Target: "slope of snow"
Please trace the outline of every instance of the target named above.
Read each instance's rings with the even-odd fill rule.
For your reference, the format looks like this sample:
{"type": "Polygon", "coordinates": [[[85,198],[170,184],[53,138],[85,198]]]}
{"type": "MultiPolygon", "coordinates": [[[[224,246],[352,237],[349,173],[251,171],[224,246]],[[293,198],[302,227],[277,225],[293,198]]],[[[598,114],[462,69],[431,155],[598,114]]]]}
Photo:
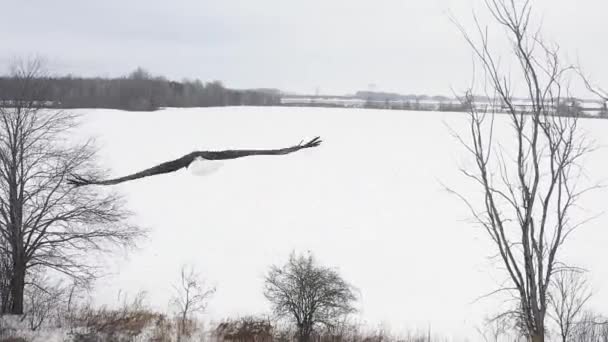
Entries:
{"type": "MultiPolygon", "coordinates": [[[[343,276],[361,291],[361,319],[372,325],[381,324],[394,330],[431,328],[434,333],[457,337],[476,336],[474,330],[485,315],[495,313],[498,303],[492,299],[476,300],[504,281],[504,275],[495,270],[487,237],[480,228],[470,223],[467,208],[441,185],[453,186],[471,196],[479,193],[456,169],[469,161],[464,151],[445,126],[466,133],[466,118],[463,114],[443,113],[310,108],[226,107],[222,108],[168,109],[150,113],[79,109],[84,116],[83,135],[95,135],[101,148],[101,162],[117,176],[136,171],[199,149],[258,148],[283,147],[320,134],[325,142],[318,148],[283,156],[250,157],[225,162],[223,168],[203,177],[194,177],[186,170],[115,186],[126,197],[129,208],[136,213],[135,221],[151,230],[150,237],[135,251],[109,260],[111,275],[97,283],[96,296],[100,303],[113,303],[119,289],[132,292],[146,290],[153,305],[165,310],[181,263],[194,263],[218,289],[206,313],[209,319],[265,312],[269,309],[262,292],[263,277],[269,265],[286,261],[290,251],[312,251],[323,264],[338,267],[343,276]]],[[[595,292],[593,306],[608,313],[608,269],[603,265],[608,252],[608,217],[602,216],[579,229],[564,253],[567,260],[589,269],[595,292]]],[[[588,162],[590,179],[603,180],[608,174],[606,151],[608,121],[590,120],[582,124],[601,147],[588,162]]],[[[605,209],[606,192],[601,190],[589,196],[583,206],[592,215],[605,209]]],[[[504,135],[507,131],[504,119],[498,120],[504,135]]]]}

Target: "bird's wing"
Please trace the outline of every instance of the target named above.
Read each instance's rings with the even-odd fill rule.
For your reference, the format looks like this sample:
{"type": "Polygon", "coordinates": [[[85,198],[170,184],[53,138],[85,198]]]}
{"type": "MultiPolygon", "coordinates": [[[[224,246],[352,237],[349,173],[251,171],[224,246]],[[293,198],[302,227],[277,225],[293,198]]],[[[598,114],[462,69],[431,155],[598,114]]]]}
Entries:
{"type": "Polygon", "coordinates": [[[106,180],[87,179],[73,174],[68,183],[75,186],[94,185],[112,185],[128,181],[146,177],[161,174],[173,172],[188,166],[196,156],[193,152],[180,158],[160,164],[142,171],[129,175],[117,178],[106,180]]]}
{"type": "Polygon", "coordinates": [[[196,155],[209,160],[221,160],[234,159],[248,156],[263,155],[284,155],[298,151],[302,149],[315,147],[320,145],[321,141],[320,137],[317,137],[306,143],[302,143],[290,147],[278,149],[245,150],[235,150],[213,151],[205,151],[195,152],[196,155]]]}
{"type": "Polygon", "coordinates": [[[163,163],[153,167],[127,176],[106,180],[87,179],[77,175],[73,175],[68,181],[68,183],[75,186],[94,185],[112,185],[128,181],[155,175],[173,172],[188,166],[196,157],[200,157],[210,160],[220,160],[233,159],[247,156],[260,155],[282,155],[291,153],[303,149],[319,146],[321,142],[320,137],[316,137],[308,142],[299,144],[288,148],[263,150],[236,150],[214,151],[203,151],[193,152],[175,160],[163,163]]]}

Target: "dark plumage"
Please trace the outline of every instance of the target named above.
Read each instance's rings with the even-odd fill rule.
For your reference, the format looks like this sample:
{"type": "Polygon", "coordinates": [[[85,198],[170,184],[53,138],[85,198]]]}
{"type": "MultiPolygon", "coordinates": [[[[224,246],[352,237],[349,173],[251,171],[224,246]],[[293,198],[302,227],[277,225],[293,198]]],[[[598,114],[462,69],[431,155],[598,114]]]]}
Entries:
{"type": "Polygon", "coordinates": [[[106,180],[87,179],[74,174],[67,182],[75,186],[94,185],[112,185],[124,182],[155,175],[173,172],[187,167],[198,157],[208,160],[221,160],[234,159],[248,156],[261,155],[283,155],[298,151],[302,149],[319,146],[321,142],[320,137],[317,137],[304,144],[301,143],[294,146],[280,149],[258,150],[236,150],[214,151],[196,151],[183,156],[177,159],[163,163],[148,169],[129,175],[122,177],[106,180]]]}

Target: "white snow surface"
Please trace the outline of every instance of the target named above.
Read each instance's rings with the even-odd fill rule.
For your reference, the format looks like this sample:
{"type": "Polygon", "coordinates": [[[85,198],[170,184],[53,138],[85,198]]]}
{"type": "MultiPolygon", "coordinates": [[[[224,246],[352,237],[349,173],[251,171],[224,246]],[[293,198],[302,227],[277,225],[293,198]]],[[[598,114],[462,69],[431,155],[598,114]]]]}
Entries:
{"type": "MultiPolygon", "coordinates": [[[[136,213],[135,222],[151,230],[137,250],[108,259],[110,275],[97,282],[95,297],[100,304],[115,303],[118,290],[134,293],[146,289],[151,304],[165,311],[182,263],[194,264],[218,290],[208,307],[206,319],[270,312],[263,294],[263,277],[270,264],[284,263],[292,250],[313,252],[322,264],[337,267],[343,276],[360,290],[360,319],[372,326],[382,325],[396,332],[420,329],[459,340],[466,336],[476,340],[475,327],[498,309],[498,299],[476,299],[496,289],[505,278],[490,257],[493,253],[486,232],[470,223],[470,215],[463,203],[444,189],[446,184],[468,195],[480,195],[475,186],[458,172],[458,167],[471,164],[463,148],[450,134],[447,126],[466,134],[466,115],[450,113],[345,109],[258,107],[227,107],[219,108],[167,109],[149,113],[80,109],[84,122],[80,133],[98,138],[102,165],[111,169],[111,176],[120,176],[170,160],[195,150],[211,149],[284,147],[318,135],[323,138],[322,146],[283,156],[259,156],[226,161],[222,169],[204,177],[194,177],[186,170],[125,183],[114,187],[127,198],[128,208],[136,213]]],[[[608,268],[604,265],[608,252],[608,218],[604,215],[580,228],[565,247],[563,259],[588,269],[595,293],[592,303],[594,309],[608,314],[608,268]]],[[[608,176],[607,139],[608,120],[585,120],[582,124],[599,148],[587,162],[587,178],[602,181],[608,176]]],[[[606,190],[599,190],[586,197],[582,204],[590,215],[606,209],[606,190]]],[[[498,135],[510,132],[506,119],[498,118],[498,135]]]]}

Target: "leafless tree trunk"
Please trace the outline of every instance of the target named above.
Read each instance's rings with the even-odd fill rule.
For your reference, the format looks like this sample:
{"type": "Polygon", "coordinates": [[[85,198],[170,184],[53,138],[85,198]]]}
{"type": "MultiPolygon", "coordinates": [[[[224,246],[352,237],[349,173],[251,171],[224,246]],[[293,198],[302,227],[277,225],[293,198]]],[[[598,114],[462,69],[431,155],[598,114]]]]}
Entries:
{"type": "Polygon", "coordinates": [[[179,284],[175,285],[175,294],[172,300],[178,311],[178,318],[177,341],[181,341],[182,337],[188,334],[187,326],[190,319],[193,314],[203,312],[206,308],[209,300],[216,290],[214,287],[207,287],[204,282],[194,268],[183,265],[181,268],[180,280],[179,284]]]}
{"type": "Polygon", "coordinates": [[[539,342],[545,341],[545,319],[549,297],[549,288],[553,276],[561,267],[559,253],[570,234],[579,225],[571,219],[571,210],[582,194],[590,188],[580,189],[576,183],[581,171],[579,160],[591,149],[578,128],[578,117],[564,114],[558,108],[567,94],[563,87],[565,74],[573,68],[561,66],[558,55],[558,48],[549,46],[531,26],[531,1],[499,0],[487,0],[486,4],[493,18],[507,33],[522,86],[518,88],[512,85],[510,74],[502,69],[506,63],[492,51],[488,28],[482,26],[475,16],[477,39],[468,34],[463,26],[455,21],[481,65],[484,78],[481,83],[486,96],[495,102],[487,107],[477,103],[472,88],[462,101],[469,106],[469,138],[457,136],[475,160],[475,170],[461,169],[463,173],[483,190],[480,206],[467,197],[455,192],[467,205],[475,219],[485,230],[495,245],[497,254],[505,268],[511,285],[501,290],[510,292],[517,301],[514,313],[530,341],[539,342]],[[505,112],[512,135],[510,141],[499,141],[495,136],[498,118],[497,111],[505,112]],[[518,106],[514,99],[515,94],[524,92],[527,106],[518,106]]]}
{"type": "Polygon", "coordinates": [[[44,86],[42,69],[39,61],[35,60],[15,66],[11,76],[20,89],[16,97],[10,101],[10,106],[0,107],[0,233],[2,254],[9,258],[11,267],[9,305],[4,312],[22,315],[25,281],[28,273],[35,269],[50,270],[81,280],[96,276],[91,257],[91,252],[107,250],[111,243],[126,246],[142,235],[142,230],[126,223],[129,213],[121,209],[121,200],[114,194],[101,191],[92,187],[75,188],[67,184],[66,178],[73,174],[87,174],[91,176],[101,176],[95,164],[95,151],[90,141],[82,144],[71,144],[71,130],[76,127],[77,117],[69,112],[41,109],[47,97],[44,86]]]}

